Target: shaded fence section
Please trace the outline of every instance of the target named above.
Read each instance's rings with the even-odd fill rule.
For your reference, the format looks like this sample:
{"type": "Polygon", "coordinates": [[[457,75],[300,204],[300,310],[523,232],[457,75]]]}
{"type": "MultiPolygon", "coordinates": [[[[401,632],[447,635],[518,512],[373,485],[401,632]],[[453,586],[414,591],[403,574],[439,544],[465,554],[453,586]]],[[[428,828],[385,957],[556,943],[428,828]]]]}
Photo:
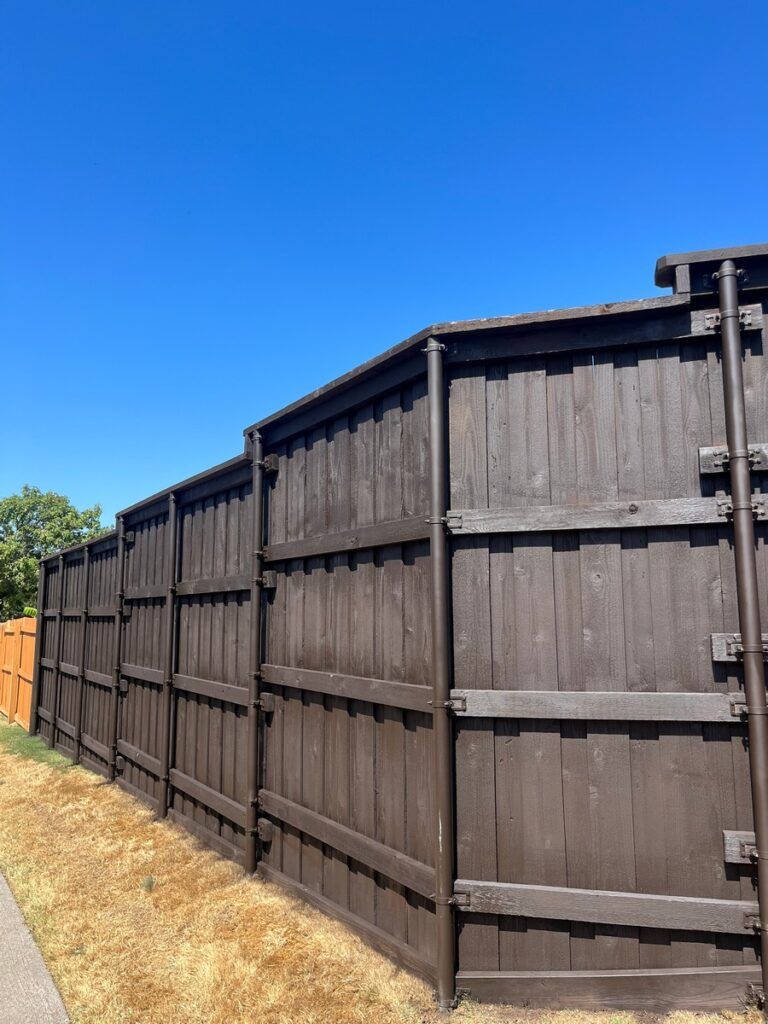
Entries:
{"type": "MultiPolygon", "coordinates": [[[[456,990],[517,1003],[648,1008],[738,1006],[760,987],[753,795],[755,705],[745,701],[739,607],[729,469],[739,452],[728,450],[718,307],[711,280],[724,256],[721,252],[664,259],[658,274],[672,296],[608,306],[435,326],[247,431],[244,454],[121,512],[115,534],[43,562],[37,710],[41,735],[177,821],[211,846],[347,922],[395,959],[435,982],[441,1004],[450,1006],[456,990]]],[[[750,277],[741,283],[742,362],[762,612],[767,599],[764,474],[768,469],[768,366],[764,357],[768,248],[730,251],[750,277]]]]}
{"type": "Polygon", "coordinates": [[[35,618],[23,617],[14,620],[10,620],[0,624],[0,711],[8,720],[9,724],[16,722],[29,730],[29,725],[34,665],[36,622],[35,618]]]}

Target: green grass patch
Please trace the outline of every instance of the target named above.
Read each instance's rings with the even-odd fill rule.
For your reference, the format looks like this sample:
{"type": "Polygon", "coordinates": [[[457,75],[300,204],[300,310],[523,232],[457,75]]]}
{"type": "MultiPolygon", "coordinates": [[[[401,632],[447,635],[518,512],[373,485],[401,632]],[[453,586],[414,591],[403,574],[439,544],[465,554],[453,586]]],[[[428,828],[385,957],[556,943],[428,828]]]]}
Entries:
{"type": "Polygon", "coordinates": [[[61,769],[73,767],[71,762],[53,749],[49,749],[44,741],[38,736],[31,736],[17,724],[10,725],[0,719],[0,751],[8,753],[56,768],[61,769]]]}

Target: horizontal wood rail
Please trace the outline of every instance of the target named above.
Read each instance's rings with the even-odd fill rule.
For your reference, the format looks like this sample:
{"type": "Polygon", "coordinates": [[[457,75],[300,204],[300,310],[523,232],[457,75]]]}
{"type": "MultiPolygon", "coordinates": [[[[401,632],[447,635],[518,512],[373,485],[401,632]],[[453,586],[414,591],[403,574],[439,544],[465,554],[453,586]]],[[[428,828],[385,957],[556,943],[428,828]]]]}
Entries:
{"type": "Polygon", "coordinates": [[[378,547],[428,539],[429,533],[426,512],[423,516],[416,516],[319,536],[267,545],[265,549],[265,562],[275,562],[378,547]]]}
{"type": "Polygon", "coordinates": [[[132,679],[140,680],[159,685],[164,682],[162,670],[144,666],[140,666],[124,662],[120,665],[120,676],[132,679]]]}
{"type": "Polygon", "coordinates": [[[118,753],[145,770],[158,777],[161,775],[160,760],[137,747],[119,738],[117,744],[117,749],[118,753]]]}
{"type": "Polygon", "coordinates": [[[570,531],[726,524],[731,521],[724,505],[719,498],[698,497],[655,500],[615,501],[578,505],[549,505],[492,509],[469,509],[449,510],[447,514],[447,528],[452,535],[463,535],[570,531]]]}
{"type": "Polygon", "coordinates": [[[431,688],[417,685],[349,675],[345,674],[296,668],[267,664],[263,664],[261,670],[263,683],[303,690],[410,710],[431,712],[431,688]]]}
{"type": "Polygon", "coordinates": [[[161,584],[156,585],[149,585],[138,587],[126,587],[124,593],[124,600],[138,600],[165,599],[167,592],[167,587],[161,584]]]}
{"type": "Polygon", "coordinates": [[[56,670],[56,663],[55,659],[44,657],[40,657],[40,665],[44,668],[52,670],[56,670]]]}
{"type": "Polygon", "coordinates": [[[86,669],[84,673],[84,677],[87,682],[102,686],[110,689],[114,687],[114,680],[111,674],[102,673],[91,669],[86,669]]]}
{"type": "Polygon", "coordinates": [[[71,739],[75,738],[75,727],[58,716],[56,719],[56,729],[71,739]]]}
{"type": "Polygon", "coordinates": [[[478,1001],[508,1003],[529,1007],[631,1010],[665,1013],[678,1009],[695,1010],[710,1010],[714,1007],[742,1010],[746,1001],[748,985],[760,983],[761,975],[759,965],[718,967],[553,971],[458,971],[457,988],[478,1001]]]}
{"type": "Polygon", "coordinates": [[[62,673],[73,676],[78,676],[80,672],[79,667],[75,665],[61,661],[59,664],[59,668],[62,673]]]}
{"type": "Polygon", "coordinates": [[[194,596],[250,590],[251,586],[251,581],[249,576],[242,574],[237,576],[183,581],[177,583],[175,588],[177,596],[194,596]]]}
{"type": "Polygon", "coordinates": [[[180,691],[203,696],[244,706],[248,706],[248,687],[235,686],[220,682],[208,680],[181,674],[173,674],[173,687],[180,691]]]}
{"type": "Polygon", "coordinates": [[[52,716],[50,712],[41,706],[37,710],[38,717],[43,721],[49,724],[52,722],[52,716]]]}
{"type": "Polygon", "coordinates": [[[115,610],[113,606],[107,605],[102,606],[97,606],[89,607],[87,614],[88,618],[115,618],[115,610]]]}
{"type": "Polygon", "coordinates": [[[110,752],[107,746],[99,742],[87,733],[82,733],[80,740],[83,747],[95,754],[105,761],[109,761],[110,752]]]}
{"type": "Polygon", "coordinates": [[[585,922],[598,924],[736,934],[754,934],[758,907],[757,902],[619,892],[459,879],[454,888],[458,908],[466,912],[585,922]]]}
{"type": "Polygon", "coordinates": [[[170,769],[170,782],[173,787],[209,809],[241,827],[245,827],[246,811],[244,806],[192,778],[176,769],[170,769]]]}
{"type": "Polygon", "coordinates": [[[435,879],[434,869],[390,847],[363,835],[320,814],[268,790],[260,790],[259,795],[259,807],[261,811],[289,825],[382,874],[389,878],[422,895],[428,897],[434,893],[435,879]]]}
{"type": "Polygon", "coordinates": [[[451,691],[452,709],[458,717],[495,717],[525,719],[562,719],[616,721],[711,722],[742,723],[746,705],[743,694],[674,692],[578,691],[517,691],[456,689],[451,691]]]}

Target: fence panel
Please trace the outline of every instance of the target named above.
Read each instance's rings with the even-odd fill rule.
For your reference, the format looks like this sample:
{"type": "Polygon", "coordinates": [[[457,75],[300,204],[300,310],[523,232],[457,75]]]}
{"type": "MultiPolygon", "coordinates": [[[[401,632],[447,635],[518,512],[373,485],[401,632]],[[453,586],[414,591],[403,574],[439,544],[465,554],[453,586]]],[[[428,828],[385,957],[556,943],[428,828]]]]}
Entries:
{"type": "Polygon", "coordinates": [[[729,460],[749,460],[763,619],[768,611],[765,474],[768,445],[768,366],[764,358],[768,247],[733,251],[749,272],[740,309],[749,452],[727,449],[720,321],[710,286],[723,252],[664,260],[659,280],[676,290],[664,298],[434,327],[248,430],[244,454],[119,513],[117,534],[46,559],[42,567],[35,710],[41,736],[174,818],[206,843],[348,923],[394,958],[437,983],[440,1005],[449,1006],[456,985],[474,996],[540,1005],[665,1009],[738,1006],[760,978],[750,763],[761,705],[745,701],[743,661],[759,666],[759,643],[741,636],[733,543],[751,508],[730,496],[729,460]],[[448,550],[452,622],[445,626],[442,558],[448,550]]]}
{"type": "Polygon", "coordinates": [[[115,685],[114,654],[116,622],[117,567],[118,551],[116,537],[112,534],[98,542],[88,545],[86,616],[85,634],[82,640],[81,682],[82,688],[80,729],[81,761],[100,774],[108,776],[111,756],[110,747],[112,742],[113,694],[115,685]]]}
{"type": "Polygon", "coordinates": [[[10,724],[16,722],[28,731],[30,723],[36,628],[36,622],[34,618],[23,617],[0,624],[0,665],[2,672],[0,683],[0,712],[7,717],[10,724]]]}
{"type": "Polygon", "coordinates": [[[275,707],[267,717],[264,808],[274,828],[259,870],[323,904],[331,905],[389,944],[388,948],[422,973],[431,974],[434,961],[434,914],[427,897],[434,889],[429,823],[432,817],[430,671],[429,576],[426,516],[428,507],[426,388],[423,378],[293,436],[276,447],[277,469],[269,484],[266,563],[277,575],[267,612],[264,681],[275,707]]]}
{"type": "Polygon", "coordinates": [[[207,842],[237,861],[242,861],[245,839],[247,742],[248,738],[248,687],[251,669],[251,550],[252,494],[250,465],[245,461],[239,468],[209,480],[202,492],[179,495],[179,578],[176,587],[176,619],[177,639],[173,680],[172,763],[169,814],[207,842]]]}
{"type": "MultiPolygon", "coordinates": [[[[713,494],[717,481],[699,474],[698,449],[722,439],[722,396],[712,344],[621,349],[471,365],[456,372],[452,381],[452,507],[458,510],[536,507],[537,513],[518,530],[457,537],[454,542],[455,686],[472,690],[720,693],[740,689],[736,672],[712,662],[709,636],[735,620],[733,567],[726,526],[671,525],[644,529],[577,529],[590,503],[680,499],[713,494]],[[541,508],[569,504],[574,510],[573,530],[552,533],[541,508]]],[[[752,828],[750,809],[742,798],[748,769],[744,722],[634,722],[552,719],[541,699],[542,717],[461,719],[456,742],[460,878],[588,889],[739,900],[752,898],[748,881],[723,868],[723,829],[752,828]]],[[[469,971],[535,970],[543,962],[552,970],[689,967],[755,963],[755,937],[637,927],[630,916],[620,924],[584,924],[562,915],[544,920],[538,914],[510,916],[468,913],[461,930],[460,962],[469,971]]],[[[749,355],[745,365],[756,394],[765,390],[765,364],[749,355]]],[[[755,437],[768,434],[766,409],[756,408],[755,437]]]]}

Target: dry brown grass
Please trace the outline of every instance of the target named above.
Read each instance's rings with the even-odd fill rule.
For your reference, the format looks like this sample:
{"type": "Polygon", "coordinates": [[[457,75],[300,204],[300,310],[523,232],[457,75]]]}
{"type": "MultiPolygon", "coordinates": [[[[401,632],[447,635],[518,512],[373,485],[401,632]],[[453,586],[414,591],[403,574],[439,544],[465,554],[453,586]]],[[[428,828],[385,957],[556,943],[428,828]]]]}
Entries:
{"type": "MultiPolygon", "coordinates": [[[[237,867],[203,849],[178,827],[154,821],[150,812],[119,789],[57,757],[41,754],[37,741],[20,742],[17,727],[0,726],[0,867],[16,896],[62,994],[74,1024],[376,1024],[437,1022],[428,987],[392,966],[342,926],[286,896],[279,888],[245,879],[237,867]]],[[[623,1013],[542,1012],[463,1005],[451,1019],[458,1024],[523,1021],[529,1024],[632,1024],[634,1015],[623,1013]]],[[[667,1018],[668,1024],[758,1023],[759,1014],[698,1015],[677,1013],[667,1018]]]]}

